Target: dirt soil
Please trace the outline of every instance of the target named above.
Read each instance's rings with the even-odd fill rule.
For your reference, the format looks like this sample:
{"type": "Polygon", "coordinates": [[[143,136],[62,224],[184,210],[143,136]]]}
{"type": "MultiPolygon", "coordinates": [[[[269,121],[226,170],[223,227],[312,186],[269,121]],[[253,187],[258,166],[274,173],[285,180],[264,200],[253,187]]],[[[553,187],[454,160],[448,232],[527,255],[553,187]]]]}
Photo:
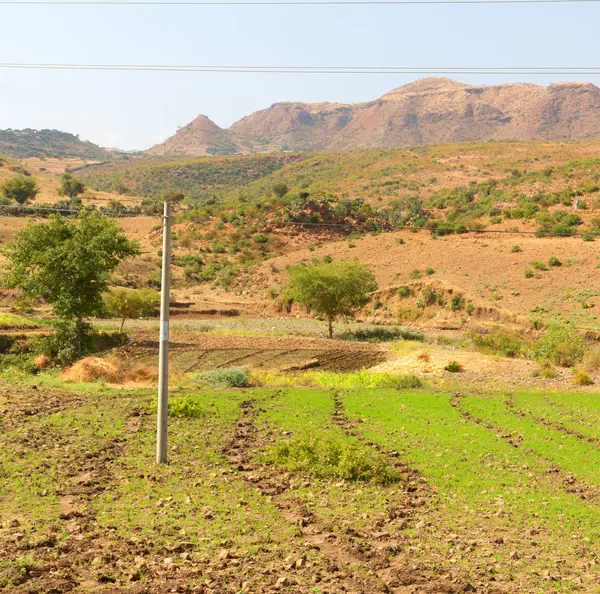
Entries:
{"type": "MultiPolygon", "coordinates": [[[[247,367],[253,370],[292,371],[307,369],[316,369],[334,371],[350,371],[371,367],[388,359],[389,355],[382,347],[336,340],[325,340],[297,337],[225,336],[217,336],[191,332],[177,332],[170,346],[170,360],[175,370],[181,373],[231,367],[247,367]]],[[[136,333],[135,341],[124,349],[127,354],[142,363],[153,361],[158,355],[158,344],[156,333],[136,333]]]]}

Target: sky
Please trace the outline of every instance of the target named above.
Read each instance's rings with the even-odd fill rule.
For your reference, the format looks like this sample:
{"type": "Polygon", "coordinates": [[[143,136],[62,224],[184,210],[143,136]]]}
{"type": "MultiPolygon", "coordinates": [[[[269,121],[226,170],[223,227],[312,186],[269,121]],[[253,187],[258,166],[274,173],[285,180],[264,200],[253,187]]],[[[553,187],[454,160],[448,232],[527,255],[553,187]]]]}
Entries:
{"type": "MultiPolygon", "coordinates": [[[[600,66],[598,26],[600,19],[600,3],[519,5],[277,6],[78,6],[0,5],[0,63],[92,63],[310,66],[519,67],[553,67],[600,66]]],[[[252,112],[280,101],[329,101],[351,103],[371,100],[394,88],[418,79],[419,75],[203,73],[16,70],[0,69],[0,128],[57,128],[104,146],[125,149],[146,149],[170,136],[201,113],[224,128],[252,112]]],[[[531,82],[543,84],[567,80],[587,80],[600,86],[600,76],[506,75],[460,75],[453,78],[472,84],[531,82]]]]}

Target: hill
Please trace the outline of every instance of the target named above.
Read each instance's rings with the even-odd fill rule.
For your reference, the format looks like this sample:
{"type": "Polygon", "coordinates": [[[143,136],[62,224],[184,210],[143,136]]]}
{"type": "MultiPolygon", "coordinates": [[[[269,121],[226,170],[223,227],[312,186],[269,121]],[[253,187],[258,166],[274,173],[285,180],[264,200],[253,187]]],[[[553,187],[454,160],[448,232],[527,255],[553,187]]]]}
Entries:
{"type": "Polygon", "coordinates": [[[7,129],[0,131],[0,153],[14,158],[21,159],[33,157],[75,157],[88,160],[105,160],[113,157],[112,153],[88,141],[83,141],[76,135],[56,130],[37,130],[29,129],[19,130],[7,129]]]}
{"type": "Polygon", "coordinates": [[[205,116],[200,116],[163,143],[153,147],[147,152],[152,155],[196,155],[253,152],[347,150],[368,147],[388,148],[450,142],[486,140],[540,140],[594,138],[600,136],[600,89],[591,83],[558,83],[546,87],[525,83],[484,86],[473,86],[443,78],[426,78],[393,90],[372,101],[358,104],[320,103],[277,103],[266,109],[254,113],[233,124],[229,129],[221,129],[205,116]]]}
{"type": "Polygon", "coordinates": [[[284,164],[293,160],[294,156],[258,155],[249,157],[237,156],[212,158],[178,159],[159,160],[155,159],[134,159],[129,161],[111,162],[86,166],[74,170],[76,175],[96,190],[109,191],[147,197],[158,197],[166,188],[182,191],[192,200],[208,199],[213,195],[244,186],[281,168],[284,164]]]}

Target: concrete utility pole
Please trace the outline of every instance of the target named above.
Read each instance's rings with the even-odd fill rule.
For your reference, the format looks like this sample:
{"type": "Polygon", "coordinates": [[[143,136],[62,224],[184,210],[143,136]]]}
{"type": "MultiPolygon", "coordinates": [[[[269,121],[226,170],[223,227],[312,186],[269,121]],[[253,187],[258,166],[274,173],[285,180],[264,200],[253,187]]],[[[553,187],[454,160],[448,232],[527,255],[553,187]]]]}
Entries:
{"type": "Polygon", "coordinates": [[[169,340],[169,306],[170,284],[170,261],[171,239],[171,202],[164,202],[163,229],[162,269],[161,286],[159,361],[158,396],[157,435],[156,462],[159,464],[167,462],[168,401],[168,362],[169,340]]]}

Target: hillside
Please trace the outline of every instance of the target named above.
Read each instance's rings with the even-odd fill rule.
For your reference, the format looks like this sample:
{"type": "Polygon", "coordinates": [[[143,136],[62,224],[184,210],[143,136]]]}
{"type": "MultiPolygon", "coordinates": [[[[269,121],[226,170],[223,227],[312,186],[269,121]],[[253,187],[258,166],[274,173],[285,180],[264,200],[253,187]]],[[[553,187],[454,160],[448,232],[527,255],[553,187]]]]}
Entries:
{"type": "Polygon", "coordinates": [[[120,193],[148,197],[157,197],[166,189],[173,189],[182,191],[192,200],[206,199],[213,195],[240,187],[280,169],[283,164],[294,160],[293,156],[278,156],[261,155],[257,156],[159,160],[155,159],[137,159],[129,161],[111,162],[86,166],[74,170],[77,176],[88,183],[94,189],[104,191],[115,191],[120,193]]]}
{"type": "Polygon", "coordinates": [[[108,151],[88,141],[83,141],[76,135],[56,130],[35,130],[31,129],[17,130],[0,130],[0,153],[9,156],[20,159],[32,157],[76,157],[89,160],[103,160],[112,158],[114,155],[108,151]]]}
{"type": "Polygon", "coordinates": [[[320,103],[277,103],[266,109],[254,113],[233,124],[229,129],[222,129],[202,115],[164,142],[151,148],[148,153],[152,155],[200,155],[244,152],[311,151],[347,150],[370,147],[388,148],[440,143],[485,140],[542,140],[595,138],[600,136],[600,89],[591,83],[558,83],[546,87],[525,83],[484,86],[472,86],[444,78],[426,78],[393,90],[372,101],[358,104],[320,103]]]}

